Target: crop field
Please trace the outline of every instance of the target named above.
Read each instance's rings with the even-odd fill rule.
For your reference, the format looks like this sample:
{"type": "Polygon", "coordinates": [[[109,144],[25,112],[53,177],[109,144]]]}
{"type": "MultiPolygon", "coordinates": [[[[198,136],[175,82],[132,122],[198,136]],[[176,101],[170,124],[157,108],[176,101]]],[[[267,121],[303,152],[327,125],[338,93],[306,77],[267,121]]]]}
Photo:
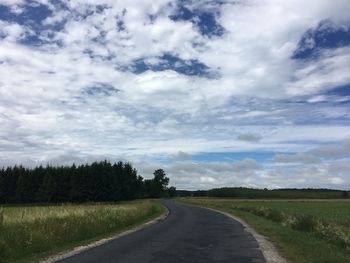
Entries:
{"type": "Polygon", "coordinates": [[[180,202],[207,207],[230,213],[243,219],[260,233],[264,235],[274,243],[283,256],[287,258],[289,262],[350,262],[350,202],[347,200],[246,200],[211,198],[188,198],[179,200],[180,202]]]}
{"type": "Polygon", "coordinates": [[[160,203],[155,201],[146,200],[144,201],[125,202],[118,204],[95,204],[73,205],[39,206],[7,206],[0,209],[0,262],[36,262],[40,259],[54,253],[79,245],[85,244],[101,238],[110,236],[156,217],[164,213],[165,209],[160,203]]]}

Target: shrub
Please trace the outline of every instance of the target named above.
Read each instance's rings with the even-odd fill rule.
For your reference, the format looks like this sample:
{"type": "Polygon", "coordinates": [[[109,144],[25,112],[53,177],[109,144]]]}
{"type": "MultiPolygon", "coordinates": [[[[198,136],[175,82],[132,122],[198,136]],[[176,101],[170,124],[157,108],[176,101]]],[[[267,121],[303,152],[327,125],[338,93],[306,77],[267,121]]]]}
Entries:
{"type": "Polygon", "coordinates": [[[284,216],[283,213],[277,210],[274,210],[272,209],[268,211],[267,218],[271,220],[279,223],[283,221],[284,220],[284,216]]]}
{"type": "Polygon", "coordinates": [[[305,215],[297,217],[292,227],[297,230],[306,232],[310,232],[314,230],[315,229],[317,224],[316,220],[312,217],[307,215],[305,215]]]}

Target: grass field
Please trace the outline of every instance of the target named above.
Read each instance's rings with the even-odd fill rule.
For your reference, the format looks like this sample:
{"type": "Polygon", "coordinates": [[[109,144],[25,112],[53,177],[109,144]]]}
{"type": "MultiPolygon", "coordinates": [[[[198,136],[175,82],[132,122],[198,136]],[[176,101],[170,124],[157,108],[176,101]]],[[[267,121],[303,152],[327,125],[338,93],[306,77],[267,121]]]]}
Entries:
{"type": "Polygon", "coordinates": [[[328,189],[267,189],[263,189],[236,187],[226,187],[222,188],[213,189],[206,191],[206,196],[210,197],[231,198],[259,199],[321,199],[334,199],[345,198],[350,195],[349,191],[334,190],[328,189]]]}
{"type": "Polygon", "coordinates": [[[41,258],[75,246],[88,243],[98,239],[112,235],[147,221],[160,215],[165,212],[165,208],[157,201],[143,201],[125,202],[118,204],[96,204],[74,205],[44,206],[7,206],[0,209],[0,262],[36,262],[41,258]]]}
{"type": "Polygon", "coordinates": [[[350,202],[343,200],[244,200],[211,198],[187,198],[179,200],[180,202],[212,208],[230,213],[243,219],[260,233],[268,237],[276,246],[283,256],[287,258],[289,262],[301,263],[322,262],[337,262],[341,263],[350,262],[350,202]]]}

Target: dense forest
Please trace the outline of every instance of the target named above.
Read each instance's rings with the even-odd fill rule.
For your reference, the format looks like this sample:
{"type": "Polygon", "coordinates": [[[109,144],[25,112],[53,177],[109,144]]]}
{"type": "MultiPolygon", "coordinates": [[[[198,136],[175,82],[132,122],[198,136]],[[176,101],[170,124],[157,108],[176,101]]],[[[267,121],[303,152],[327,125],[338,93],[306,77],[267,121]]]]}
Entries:
{"type": "Polygon", "coordinates": [[[175,194],[175,187],[167,188],[169,180],[163,170],[159,169],[154,172],[154,178],[145,180],[138,174],[136,169],[129,163],[118,162],[113,164],[107,161],[103,161],[78,166],[74,165],[57,167],[53,166],[39,166],[31,169],[20,166],[9,167],[0,169],[0,203],[31,203],[35,202],[50,203],[73,202],[107,202],[136,199],[137,198],[155,198],[175,194]]]}
{"type": "Polygon", "coordinates": [[[297,189],[292,188],[280,189],[262,189],[239,187],[225,187],[223,188],[219,188],[207,190],[189,191],[180,190],[176,192],[178,196],[212,197],[233,198],[264,199],[262,198],[270,199],[274,198],[279,199],[293,199],[297,198],[314,199],[323,199],[346,198],[350,197],[348,191],[328,189],[317,189],[313,188],[297,189]]]}

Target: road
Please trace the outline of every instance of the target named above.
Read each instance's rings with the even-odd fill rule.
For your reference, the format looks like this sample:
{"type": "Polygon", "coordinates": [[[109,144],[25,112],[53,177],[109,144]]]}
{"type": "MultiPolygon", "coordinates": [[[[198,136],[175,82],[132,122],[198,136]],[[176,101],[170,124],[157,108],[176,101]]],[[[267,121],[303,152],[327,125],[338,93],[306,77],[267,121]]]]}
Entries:
{"type": "Polygon", "coordinates": [[[179,204],[171,200],[167,200],[162,203],[167,206],[170,212],[168,217],[164,220],[133,233],[122,237],[100,246],[91,249],[69,258],[59,261],[62,263],[107,263],[111,262],[130,263],[172,263],[176,262],[195,263],[207,263],[212,262],[229,263],[256,263],[265,262],[264,258],[255,240],[250,234],[246,232],[241,224],[222,214],[207,209],[179,204]]]}

